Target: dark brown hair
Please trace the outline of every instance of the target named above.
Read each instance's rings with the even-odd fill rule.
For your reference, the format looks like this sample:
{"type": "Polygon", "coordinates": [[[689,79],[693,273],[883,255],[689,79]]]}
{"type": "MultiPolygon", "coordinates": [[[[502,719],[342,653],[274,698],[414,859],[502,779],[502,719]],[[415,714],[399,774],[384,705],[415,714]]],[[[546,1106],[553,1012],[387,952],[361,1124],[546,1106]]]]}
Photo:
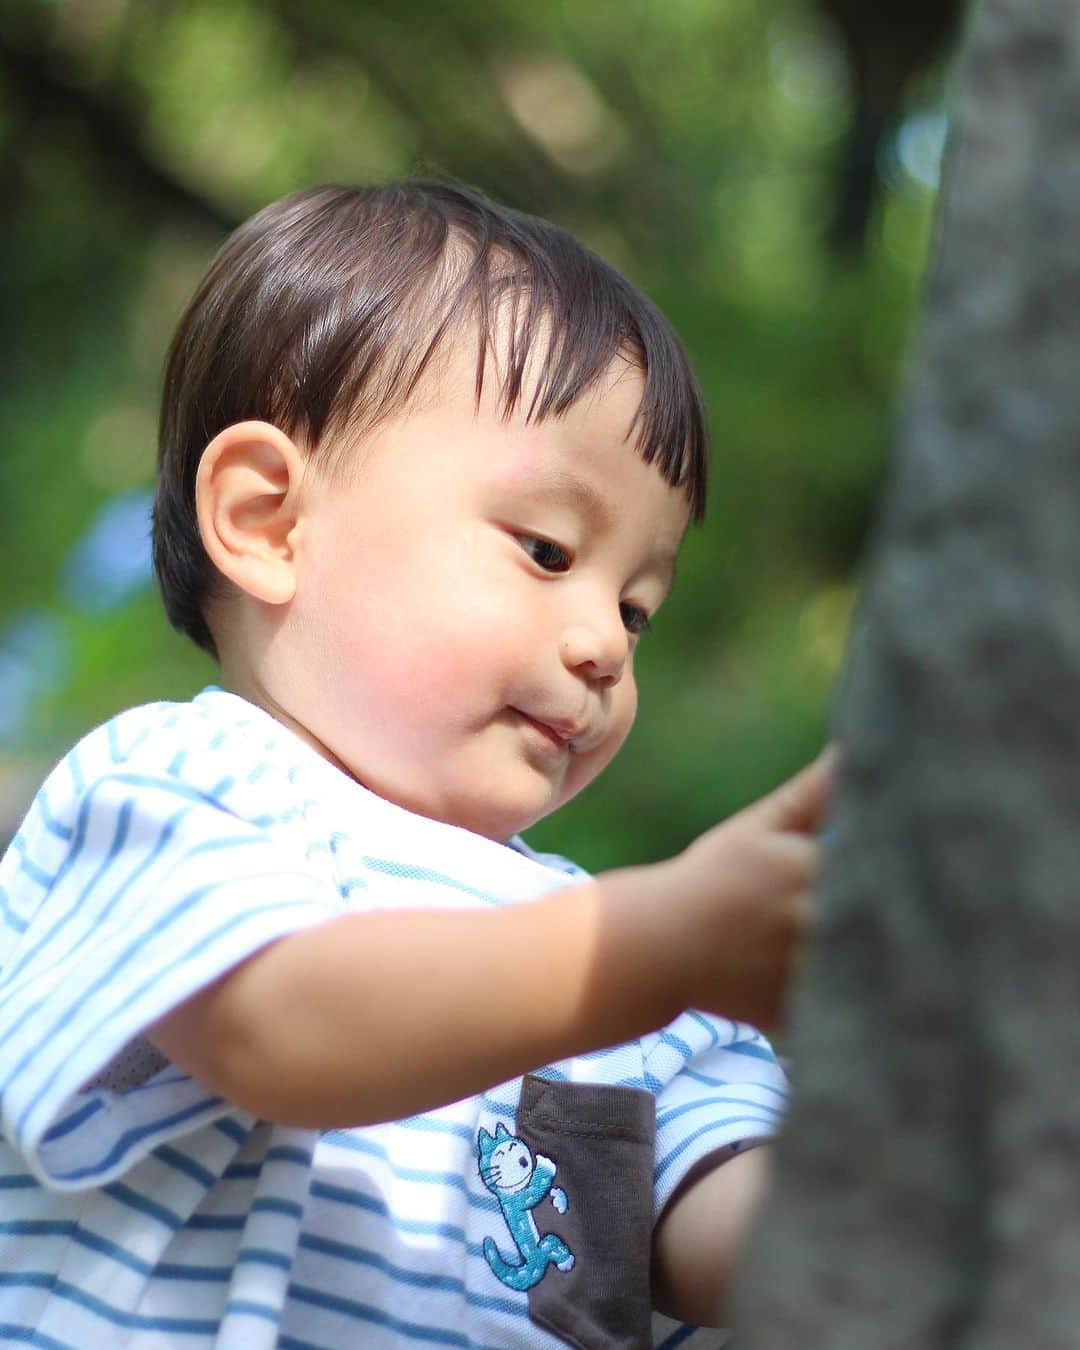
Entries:
{"type": "Polygon", "coordinates": [[[445,339],[467,332],[476,337],[478,399],[497,318],[510,310],[505,362],[500,362],[500,407],[508,416],[532,388],[526,413],[532,421],[562,415],[622,354],[642,368],[646,386],[635,419],[638,452],[672,485],[685,488],[695,520],[704,514],[706,469],[704,418],[700,394],[679,339],[655,306],[611,266],[552,223],[495,204],[474,190],[442,181],[412,180],[376,188],[321,187],[292,194],[262,209],[227,238],[178,324],[165,364],[153,529],[154,563],[169,620],[207,651],[217,654],[203,611],[220,578],[203,549],[195,514],[195,477],[203,450],[221,429],[245,419],[267,420],[317,454],[327,432],[368,428],[404,407],[445,339]]]}

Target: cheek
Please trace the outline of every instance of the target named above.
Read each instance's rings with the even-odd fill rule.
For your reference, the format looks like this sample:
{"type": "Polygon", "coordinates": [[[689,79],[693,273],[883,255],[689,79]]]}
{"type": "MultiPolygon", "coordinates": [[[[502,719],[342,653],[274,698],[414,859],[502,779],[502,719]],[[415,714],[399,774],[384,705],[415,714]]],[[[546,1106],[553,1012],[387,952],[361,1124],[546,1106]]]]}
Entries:
{"type": "Polygon", "coordinates": [[[614,756],[621,747],[632,728],[636,715],[638,703],[637,687],[631,675],[628,675],[622,686],[616,690],[612,718],[612,741],[609,758],[614,756]]]}
{"type": "Polygon", "coordinates": [[[568,784],[571,796],[580,791],[601,773],[615,757],[625,741],[633,725],[637,707],[637,690],[631,678],[617,690],[611,711],[608,735],[588,756],[576,762],[576,770],[568,784]]]}
{"type": "Polygon", "coordinates": [[[465,585],[460,571],[448,568],[418,585],[415,572],[383,568],[378,577],[370,577],[362,590],[336,585],[336,602],[324,607],[322,622],[328,647],[324,656],[334,667],[352,672],[350,683],[369,689],[369,696],[387,708],[407,705],[421,719],[425,711],[444,713],[455,702],[470,706],[479,686],[498,685],[514,676],[522,649],[528,651],[529,633],[527,618],[509,599],[504,588],[465,585]]]}

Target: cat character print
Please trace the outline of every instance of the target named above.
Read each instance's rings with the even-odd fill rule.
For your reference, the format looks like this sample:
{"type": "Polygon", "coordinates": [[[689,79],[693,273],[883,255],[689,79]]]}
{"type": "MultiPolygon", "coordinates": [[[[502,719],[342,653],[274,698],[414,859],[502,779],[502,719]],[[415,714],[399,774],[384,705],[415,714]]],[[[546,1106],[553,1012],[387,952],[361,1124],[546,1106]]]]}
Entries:
{"type": "Polygon", "coordinates": [[[539,1154],[534,1158],[527,1144],[499,1123],[493,1136],[483,1127],[479,1132],[478,1166],[483,1183],[499,1202],[503,1216],[520,1258],[520,1262],[506,1261],[491,1236],[484,1238],[483,1252],[491,1270],[502,1283],[517,1291],[529,1290],[543,1279],[549,1265],[568,1273],[574,1266],[575,1258],[565,1242],[552,1232],[541,1237],[531,1212],[549,1193],[553,1207],[561,1214],[569,1208],[566,1192],[552,1184],[556,1171],[555,1162],[539,1154]]]}

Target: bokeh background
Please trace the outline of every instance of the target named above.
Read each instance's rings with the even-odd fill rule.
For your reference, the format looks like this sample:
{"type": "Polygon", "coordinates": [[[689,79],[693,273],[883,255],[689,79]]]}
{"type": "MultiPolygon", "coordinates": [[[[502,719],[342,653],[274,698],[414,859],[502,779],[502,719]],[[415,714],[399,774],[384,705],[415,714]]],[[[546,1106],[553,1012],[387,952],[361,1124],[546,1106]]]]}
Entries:
{"type": "Polygon", "coordinates": [[[827,732],[864,549],[886,468],[891,425],[925,261],[946,122],[947,71],[957,5],[816,0],[458,0],[452,7],[432,0],[0,0],[0,842],[13,829],[40,776],[76,737],[124,706],[155,698],[185,698],[216,677],[211,663],[165,625],[150,575],[148,533],[160,365],[171,330],[197,278],[226,232],[269,199],[313,182],[380,180],[416,171],[448,173],[567,226],[654,296],[686,339],[710,407],[714,461],[708,522],[688,540],[676,589],[639,652],[644,707],[630,744],[603,780],[530,836],[595,868],[662,855],[769,787],[815,752],[827,732]]]}

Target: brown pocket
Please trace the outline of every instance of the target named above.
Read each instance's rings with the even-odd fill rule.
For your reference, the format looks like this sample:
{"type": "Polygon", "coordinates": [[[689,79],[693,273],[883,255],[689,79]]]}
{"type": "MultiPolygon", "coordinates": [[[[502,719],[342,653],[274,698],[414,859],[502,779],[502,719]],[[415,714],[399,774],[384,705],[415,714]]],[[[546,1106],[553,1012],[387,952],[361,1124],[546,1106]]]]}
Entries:
{"type": "Polygon", "coordinates": [[[531,1075],[524,1078],[517,1118],[517,1134],[534,1153],[556,1165],[550,1195],[532,1212],[540,1233],[555,1233],[574,1256],[572,1270],[550,1267],[528,1294],[530,1319],[578,1350],[645,1350],[652,1345],[650,1280],[655,1126],[655,1098],[647,1091],[635,1088],[551,1081],[531,1075]]]}

